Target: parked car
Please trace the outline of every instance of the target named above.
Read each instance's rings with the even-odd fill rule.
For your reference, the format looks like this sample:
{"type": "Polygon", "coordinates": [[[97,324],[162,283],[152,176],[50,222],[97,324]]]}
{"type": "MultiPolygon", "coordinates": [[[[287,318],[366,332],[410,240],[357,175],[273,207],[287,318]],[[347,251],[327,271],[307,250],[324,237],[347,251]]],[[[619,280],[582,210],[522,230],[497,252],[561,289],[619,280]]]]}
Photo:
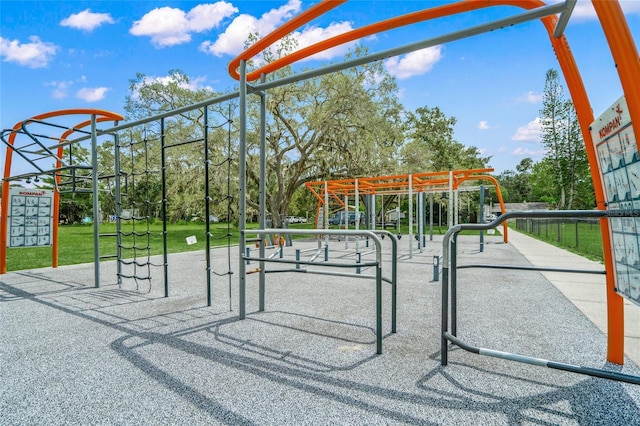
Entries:
{"type": "MultiPolygon", "coordinates": [[[[345,223],[345,212],[341,211],[333,215],[329,219],[329,225],[340,225],[345,223]]],[[[364,215],[359,212],[349,212],[348,221],[349,225],[354,225],[359,218],[360,225],[364,223],[364,215]]]]}
{"type": "Polygon", "coordinates": [[[497,219],[497,216],[494,214],[487,214],[489,215],[485,216],[485,223],[488,223],[493,221],[497,219]]]}

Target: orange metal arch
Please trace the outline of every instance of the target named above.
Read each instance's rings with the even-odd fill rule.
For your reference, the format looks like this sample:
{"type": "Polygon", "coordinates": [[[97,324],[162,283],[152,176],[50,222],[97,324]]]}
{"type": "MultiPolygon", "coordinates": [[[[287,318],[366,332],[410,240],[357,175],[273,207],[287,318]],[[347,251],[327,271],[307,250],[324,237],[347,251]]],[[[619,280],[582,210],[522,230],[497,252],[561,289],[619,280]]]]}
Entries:
{"type": "MultiPolygon", "coordinates": [[[[491,6],[508,5],[514,5],[514,0],[466,0],[468,1],[449,4],[414,12],[382,21],[340,34],[295,51],[287,55],[248,73],[246,77],[248,81],[255,81],[263,74],[268,74],[305,58],[340,45],[382,32],[428,20],[465,12],[491,6]]],[[[298,16],[294,26],[291,21],[275,30],[266,37],[258,41],[248,49],[235,58],[229,63],[228,70],[231,77],[238,81],[239,77],[238,68],[242,60],[249,60],[279,39],[289,34],[296,29],[326,12],[346,2],[346,0],[324,0],[315,8],[311,8],[302,14],[298,16]],[[326,3],[322,9],[319,7],[326,3]]],[[[532,8],[544,5],[541,1],[536,5],[524,8],[532,8]]]]}
{"type": "MultiPolygon", "coordinates": [[[[547,5],[542,0],[468,0],[406,15],[379,22],[317,43],[247,74],[247,81],[256,80],[262,74],[274,71],[303,58],[358,38],[419,21],[492,6],[507,5],[530,9],[547,5]]],[[[616,63],[632,121],[640,124],[640,65],[637,51],[618,1],[607,1],[591,0],[609,43],[611,52],[616,63]]],[[[604,192],[598,171],[598,164],[589,129],[594,119],[589,100],[581,77],[565,36],[554,37],[553,33],[558,20],[556,16],[549,16],[541,19],[548,33],[575,107],[589,161],[598,209],[604,209],[604,192]]],[[[345,0],[325,0],[299,15],[256,43],[229,63],[229,73],[235,80],[239,78],[237,70],[241,61],[246,61],[295,29],[345,2],[345,0]]],[[[611,362],[622,364],[624,360],[624,323],[623,300],[615,291],[615,281],[612,273],[607,273],[608,336],[607,358],[611,362]]],[[[601,224],[605,270],[614,271],[608,221],[602,219],[601,224]]]]}
{"type": "MultiPolygon", "coordinates": [[[[375,194],[408,194],[410,185],[417,192],[422,192],[426,189],[437,190],[448,190],[450,184],[449,171],[440,171],[436,172],[430,172],[372,177],[365,177],[333,180],[308,182],[304,184],[318,200],[317,213],[325,203],[322,193],[326,190],[331,198],[344,208],[344,202],[338,195],[355,195],[356,184],[360,195],[375,194]]],[[[457,189],[464,181],[477,180],[488,180],[495,186],[502,214],[506,211],[500,188],[496,179],[487,173],[493,172],[492,168],[481,169],[453,170],[453,190],[457,189]]],[[[506,222],[503,226],[503,239],[506,244],[508,228],[506,222]]],[[[316,223],[317,227],[321,226],[316,223]]]]}
{"type": "MultiPolygon", "coordinates": [[[[456,186],[456,188],[461,183],[466,180],[472,179],[473,180],[487,180],[491,182],[495,186],[501,212],[503,215],[506,211],[505,206],[498,181],[493,176],[489,175],[480,175],[478,176],[472,176],[464,177],[456,186]]],[[[503,229],[503,242],[508,244],[508,225],[505,221],[502,225],[503,229]]]]}
{"type": "MultiPolygon", "coordinates": [[[[7,141],[9,145],[14,146],[16,136],[20,130],[34,120],[45,120],[50,118],[77,115],[96,115],[96,122],[115,121],[123,120],[123,116],[119,114],[104,110],[98,109],[66,109],[64,110],[58,110],[36,115],[26,120],[15,124],[7,141]]],[[[10,185],[7,179],[11,177],[11,171],[13,151],[9,146],[6,150],[2,188],[1,212],[8,212],[9,192],[10,185]]],[[[52,267],[58,267],[58,232],[59,202],[60,196],[58,192],[54,191],[53,221],[52,236],[52,267]]],[[[7,270],[6,261],[7,245],[8,218],[6,213],[0,216],[0,274],[6,274],[7,270]]],[[[58,140],[62,143],[74,132],[91,124],[91,120],[86,120],[64,132],[58,140]]],[[[62,156],[63,148],[59,146],[57,152],[58,157],[62,156]]],[[[55,177],[57,183],[60,183],[60,177],[57,173],[55,177]]],[[[56,168],[60,166],[60,162],[56,160],[56,168]]]]}

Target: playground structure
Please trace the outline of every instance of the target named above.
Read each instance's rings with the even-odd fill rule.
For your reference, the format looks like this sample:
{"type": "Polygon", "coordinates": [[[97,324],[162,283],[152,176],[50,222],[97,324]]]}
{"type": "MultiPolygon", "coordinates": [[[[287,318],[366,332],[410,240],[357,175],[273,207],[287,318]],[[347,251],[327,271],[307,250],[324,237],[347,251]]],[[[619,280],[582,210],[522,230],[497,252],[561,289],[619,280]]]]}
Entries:
{"type": "MultiPolygon", "coordinates": [[[[558,60],[576,110],[591,169],[598,210],[606,210],[606,200],[590,129],[594,119],[587,94],[564,32],[576,2],[572,1],[550,5],[538,0],[518,1],[481,1],[477,0],[443,5],[369,25],[322,41],[293,53],[250,72],[246,70],[247,61],[276,41],[308,22],[338,6],[345,1],[327,1],[321,2],[294,18],[254,44],[229,63],[230,74],[240,82],[240,98],[241,112],[246,101],[248,82],[260,79],[260,83],[253,85],[252,90],[262,91],[284,83],[299,81],[315,76],[355,66],[487,32],[508,26],[539,19],[544,25],[558,60]],[[527,10],[518,15],[396,48],[315,70],[308,71],[276,82],[265,83],[265,75],[284,66],[317,53],[344,43],[400,26],[489,7],[506,5],[519,7],[527,10]]],[[[640,74],[637,50],[618,2],[592,2],[606,37],[617,68],[625,97],[631,122],[640,122],[640,93],[637,89],[637,79],[640,74]]],[[[610,272],[607,276],[608,331],[608,360],[622,365],[624,350],[624,314],[623,300],[616,292],[616,280],[614,262],[611,252],[611,235],[608,222],[602,219],[601,226],[606,270],[610,272]]],[[[240,288],[244,288],[242,270],[240,276],[240,288]]],[[[241,113],[241,130],[246,126],[246,117],[243,123],[241,113]]],[[[241,147],[245,135],[241,132],[241,147]]],[[[240,246],[245,245],[241,238],[240,246]]]]}
{"type": "MultiPolygon", "coordinates": [[[[11,129],[4,130],[0,135],[7,148],[6,152],[3,185],[2,212],[11,212],[10,204],[11,200],[33,199],[38,204],[36,191],[16,196],[12,194],[11,182],[38,180],[49,177],[53,186],[51,205],[53,209],[39,209],[47,214],[37,216],[38,228],[31,227],[29,221],[37,220],[24,213],[4,215],[0,218],[0,273],[6,273],[6,247],[51,245],[52,267],[58,267],[58,237],[60,193],[92,193],[93,212],[94,282],[96,287],[100,287],[100,260],[117,259],[117,283],[122,285],[124,280],[133,280],[137,290],[144,283],[151,285],[152,269],[160,269],[163,279],[165,297],[169,295],[167,248],[167,182],[169,171],[166,162],[171,150],[194,144],[201,144],[203,155],[203,208],[207,219],[213,204],[226,203],[228,216],[232,200],[229,196],[213,197],[210,191],[209,167],[220,167],[227,165],[227,194],[229,190],[231,153],[231,119],[226,117],[221,124],[209,124],[210,110],[205,106],[200,109],[202,121],[193,138],[185,141],[178,136],[176,120],[168,123],[162,118],[142,123],[142,128],[134,124],[103,131],[96,128],[99,123],[113,121],[116,126],[123,117],[112,112],[90,109],[61,110],[39,115],[18,123],[11,129]],[[152,220],[159,215],[162,219],[163,229],[159,238],[163,247],[161,263],[154,263],[151,258],[152,220]],[[209,147],[211,132],[218,129],[226,133],[227,155],[220,161],[211,157],[209,147]],[[30,166],[32,171],[25,174],[11,175],[13,153],[30,166]],[[32,228],[39,239],[41,233],[48,237],[43,244],[25,243],[20,236],[32,228]],[[115,231],[101,232],[101,222],[107,222],[106,216],[115,223],[115,231]],[[154,178],[162,184],[161,193],[151,194],[154,178]],[[69,123],[77,116],[87,116],[91,118],[74,125],[69,123]],[[62,132],[60,136],[51,136],[45,132],[51,129],[62,132]],[[80,154],[84,148],[92,154],[88,160],[80,154]],[[108,212],[103,211],[101,203],[105,201],[110,205],[108,212]],[[101,243],[111,252],[101,252],[101,243]],[[150,157],[155,152],[161,159],[150,157]],[[101,156],[97,155],[100,141],[101,156]]],[[[208,263],[206,277],[208,293],[207,300],[211,304],[211,275],[228,276],[230,286],[232,271],[215,272],[208,263]]],[[[230,242],[231,235],[228,228],[224,236],[213,236],[208,219],[205,224],[207,253],[211,250],[211,238],[223,238],[230,242]]]]}
{"type": "MultiPolygon", "coordinates": [[[[239,81],[239,91],[133,123],[115,126],[109,129],[97,130],[96,124],[101,118],[96,111],[91,111],[91,133],[72,140],[62,139],[63,143],[69,145],[90,139],[94,142],[99,136],[116,135],[120,131],[155,121],[163,129],[166,118],[189,111],[202,109],[206,112],[208,106],[239,98],[239,212],[240,220],[239,257],[244,260],[246,244],[246,156],[247,104],[250,92],[260,98],[260,222],[260,234],[277,233],[281,230],[265,229],[266,138],[265,134],[266,100],[269,89],[367,63],[522,23],[540,19],[547,31],[575,107],[590,163],[598,210],[608,210],[593,139],[589,129],[594,120],[587,94],[563,31],[575,5],[575,0],[549,5],[539,0],[473,0],[442,5],[376,23],[336,36],[295,52],[250,72],[247,71],[247,62],[275,42],[294,30],[344,3],[345,0],[320,2],[255,43],[229,63],[229,74],[239,81]],[[513,6],[524,8],[525,12],[484,24],[328,66],[267,82],[266,75],[294,62],[338,45],[397,27],[492,6],[513,6]],[[249,81],[258,81],[250,86],[249,81]]],[[[638,87],[640,65],[636,48],[618,2],[593,1],[593,5],[608,41],[620,78],[631,122],[640,122],[640,91],[638,87]]],[[[607,360],[619,364],[623,364],[623,299],[616,292],[616,279],[609,222],[602,215],[601,224],[607,280],[608,326],[608,343],[607,360]]],[[[16,147],[9,141],[3,185],[3,212],[8,198],[8,180],[17,178],[11,175],[9,151],[27,153],[28,149],[16,147]]],[[[245,318],[246,266],[241,261],[238,272],[240,308],[239,319],[245,318]]],[[[264,244],[260,244],[260,288],[264,288],[264,262],[268,261],[264,254],[264,244]]],[[[6,246],[0,247],[0,273],[7,272],[4,263],[6,246]]],[[[6,214],[2,220],[2,243],[6,243],[6,214]]],[[[20,178],[58,172],[43,169],[20,178]]],[[[95,167],[91,171],[93,183],[98,179],[95,167]]],[[[12,135],[21,132],[20,128],[14,128],[12,135]]],[[[98,215],[98,208],[94,205],[94,214],[98,215]]],[[[164,137],[164,130],[159,134],[164,137]]]]}
{"type": "MultiPolygon", "coordinates": [[[[364,213],[366,229],[377,230],[378,223],[385,229],[385,206],[384,197],[407,197],[409,232],[409,258],[413,255],[414,224],[418,224],[416,236],[420,253],[424,247],[427,221],[427,211],[429,212],[430,240],[433,236],[433,212],[434,194],[444,194],[448,202],[447,226],[450,227],[458,223],[459,195],[461,191],[478,191],[481,187],[469,185],[488,180],[495,188],[502,213],[505,213],[504,201],[498,184],[494,177],[489,174],[494,169],[477,169],[419,173],[399,175],[307,182],[305,185],[318,200],[316,212],[316,229],[329,229],[329,217],[332,212],[344,210],[343,218],[347,218],[352,205],[356,212],[360,212],[360,198],[364,197],[364,213]],[[427,210],[426,195],[429,194],[429,209],[427,210]],[[354,205],[348,204],[352,196],[354,205]]],[[[392,225],[399,229],[401,214],[398,201],[392,225]]],[[[506,222],[503,226],[504,243],[508,242],[508,230],[506,222]]],[[[356,230],[361,228],[360,220],[355,220],[354,225],[356,230]]],[[[348,229],[350,220],[346,220],[341,225],[348,229]]]]}

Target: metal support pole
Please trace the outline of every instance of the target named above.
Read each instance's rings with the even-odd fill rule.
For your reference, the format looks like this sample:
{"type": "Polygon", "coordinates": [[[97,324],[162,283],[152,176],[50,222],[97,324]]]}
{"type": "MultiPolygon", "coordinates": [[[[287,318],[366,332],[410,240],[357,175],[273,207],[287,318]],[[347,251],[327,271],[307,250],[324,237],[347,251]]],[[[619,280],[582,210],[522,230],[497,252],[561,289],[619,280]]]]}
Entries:
{"type": "Polygon", "coordinates": [[[377,224],[376,203],[376,196],[375,194],[371,194],[370,196],[369,194],[370,200],[370,208],[369,212],[371,219],[371,221],[369,229],[374,230],[378,229],[377,228],[377,224]]]}
{"type": "Polygon", "coordinates": [[[434,256],[433,259],[433,281],[435,282],[439,281],[439,256],[434,256]]]}
{"type": "Polygon", "coordinates": [[[430,193],[430,211],[429,215],[430,225],[430,241],[433,241],[433,224],[434,226],[433,215],[434,211],[433,210],[434,201],[434,197],[433,193],[430,193]]]}
{"type": "Polygon", "coordinates": [[[250,247],[246,247],[246,254],[247,258],[246,263],[248,265],[250,264],[250,260],[249,257],[251,256],[250,251],[251,251],[250,247]]]}
{"type": "Polygon", "coordinates": [[[422,229],[422,245],[424,249],[426,246],[426,225],[427,221],[426,200],[426,193],[422,191],[421,195],[422,199],[422,209],[421,214],[423,226],[422,229]]]}
{"type": "Polygon", "coordinates": [[[449,172],[449,177],[448,200],[448,208],[447,227],[450,228],[454,226],[453,217],[453,184],[454,186],[453,177],[453,172],[451,169],[449,172]]]}
{"type": "Polygon", "coordinates": [[[456,188],[454,192],[454,225],[457,225],[459,222],[459,190],[456,188]]]}
{"type": "Polygon", "coordinates": [[[93,227],[94,249],[94,273],[95,287],[100,288],[100,257],[99,234],[100,211],[99,204],[98,179],[98,162],[97,153],[96,114],[91,114],[91,133],[92,163],[92,183],[93,205],[93,216],[94,222],[93,227]]]}
{"type": "MultiPolygon", "coordinates": [[[[239,146],[238,153],[239,175],[239,194],[238,198],[239,208],[239,255],[241,259],[244,254],[246,246],[246,238],[245,234],[246,224],[246,132],[247,122],[246,112],[247,102],[246,61],[242,60],[240,64],[239,99],[239,146]]],[[[240,261],[239,264],[239,319],[244,319],[246,316],[246,265],[240,261]]]]}
{"type": "Polygon", "coordinates": [[[449,302],[448,287],[448,273],[449,269],[444,258],[445,262],[443,265],[442,275],[441,296],[441,365],[445,367],[448,363],[448,343],[445,335],[448,331],[448,324],[449,320],[448,315],[448,306],[449,302]]]}
{"type": "MultiPolygon", "coordinates": [[[[478,223],[484,224],[484,186],[480,184],[479,207],[480,211],[479,212],[478,219],[478,223]]],[[[480,252],[483,252],[484,248],[484,232],[481,230],[479,234],[480,242],[480,252]]]]}
{"type": "MultiPolygon", "coordinates": [[[[300,249],[296,249],[295,252],[295,257],[297,262],[301,261],[300,260],[300,249]]],[[[300,269],[300,264],[298,263],[296,263],[296,269],[300,269]]]]}
{"type": "MultiPolygon", "coordinates": [[[[361,254],[360,252],[356,252],[356,263],[359,264],[361,263],[361,254]]],[[[361,267],[359,266],[356,267],[356,272],[357,274],[361,274],[361,267]]]]}
{"type": "Polygon", "coordinates": [[[204,107],[204,130],[203,134],[204,142],[204,169],[205,191],[205,195],[204,199],[205,203],[205,229],[206,237],[205,241],[206,273],[207,299],[207,306],[212,306],[212,293],[211,270],[211,261],[210,257],[211,247],[211,229],[209,217],[210,215],[210,203],[211,199],[209,195],[210,191],[209,180],[209,162],[208,127],[208,107],[204,107]]]}
{"type": "Polygon", "coordinates": [[[115,203],[116,225],[116,240],[117,246],[116,250],[117,256],[117,278],[119,286],[123,284],[122,279],[122,222],[121,215],[122,197],[120,159],[120,139],[119,134],[115,133],[114,138],[115,143],[114,150],[114,165],[115,187],[115,203]]]}
{"type": "Polygon", "coordinates": [[[423,211],[424,207],[423,200],[423,192],[419,192],[416,194],[417,204],[417,208],[416,217],[418,221],[418,233],[417,231],[418,239],[418,247],[421,254],[423,251],[423,236],[425,223],[423,220],[423,211]]]}
{"type": "Polygon", "coordinates": [[[166,163],[166,146],[165,123],[165,119],[161,117],[160,122],[161,157],[162,193],[162,203],[163,233],[163,256],[164,278],[164,297],[169,297],[168,269],[168,254],[167,231],[167,206],[166,163]]]}
{"type": "MultiPolygon", "coordinates": [[[[266,167],[266,92],[262,91],[260,97],[260,126],[259,141],[260,145],[259,164],[259,207],[260,211],[259,224],[260,229],[266,229],[266,167]]],[[[263,312],[265,308],[266,286],[266,278],[265,265],[264,261],[259,261],[259,310],[263,312]]],[[[259,258],[265,259],[265,245],[263,240],[259,246],[259,258]]],[[[260,80],[263,84],[266,80],[266,75],[262,74],[260,80]]]]}
{"type": "MultiPolygon", "coordinates": [[[[349,229],[349,221],[348,196],[346,193],[344,196],[345,213],[344,211],[344,229],[347,230],[349,229]]],[[[348,249],[349,243],[349,237],[345,235],[345,249],[348,249]]]]}
{"type": "MultiPolygon", "coordinates": [[[[359,198],[358,179],[355,179],[354,211],[355,230],[359,230],[360,219],[359,202],[359,198]]],[[[359,236],[355,236],[355,247],[357,253],[360,249],[359,246],[359,236]]]]}
{"type": "Polygon", "coordinates": [[[329,229],[329,202],[328,189],[328,185],[327,181],[324,181],[324,214],[323,218],[324,222],[322,225],[318,224],[319,228],[320,226],[325,229],[329,229]]]}
{"type": "Polygon", "coordinates": [[[413,255],[413,193],[412,178],[412,174],[408,174],[408,199],[409,203],[408,207],[409,221],[409,259],[412,259],[413,255]]]}
{"type": "Polygon", "coordinates": [[[376,350],[376,354],[382,354],[382,341],[383,337],[382,328],[382,275],[380,246],[378,242],[377,249],[376,276],[376,343],[377,341],[376,350]]]}
{"type": "Polygon", "coordinates": [[[381,200],[380,202],[381,206],[381,225],[382,229],[386,229],[385,226],[385,214],[386,212],[384,211],[385,207],[384,202],[384,195],[380,194],[381,200]]]}
{"type": "Polygon", "coordinates": [[[457,234],[454,234],[451,239],[450,246],[451,253],[450,264],[451,269],[450,273],[451,309],[451,334],[455,336],[457,335],[457,234]]]}

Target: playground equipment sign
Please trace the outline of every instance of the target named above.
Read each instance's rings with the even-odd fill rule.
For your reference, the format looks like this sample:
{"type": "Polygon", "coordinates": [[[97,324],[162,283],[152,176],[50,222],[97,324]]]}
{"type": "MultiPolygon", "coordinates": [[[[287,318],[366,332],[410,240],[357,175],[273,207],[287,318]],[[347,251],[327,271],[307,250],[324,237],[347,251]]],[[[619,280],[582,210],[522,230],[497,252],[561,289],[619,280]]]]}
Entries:
{"type": "MultiPolygon", "coordinates": [[[[640,157],[624,95],[591,124],[591,132],[599,165],[599,169],[604,189],[607,211],[640,209],[640,157]]],[[[609,219],[615,269],[616,288],[618,293],[629,300],[640,305],[640,254],[638,236],[640,229],[640,218],[632,217],[614,217],[609,219]]]]}
{"type": "Polygon", "coordinates": [[[8,247],[18,247],[51,246],[51,235],[53,216],[52,208],[53,204],[53,191],[49,190],[17,188],[10,188],[9,213],[8,218],[9,222],[8,233],[8,247]]]}

